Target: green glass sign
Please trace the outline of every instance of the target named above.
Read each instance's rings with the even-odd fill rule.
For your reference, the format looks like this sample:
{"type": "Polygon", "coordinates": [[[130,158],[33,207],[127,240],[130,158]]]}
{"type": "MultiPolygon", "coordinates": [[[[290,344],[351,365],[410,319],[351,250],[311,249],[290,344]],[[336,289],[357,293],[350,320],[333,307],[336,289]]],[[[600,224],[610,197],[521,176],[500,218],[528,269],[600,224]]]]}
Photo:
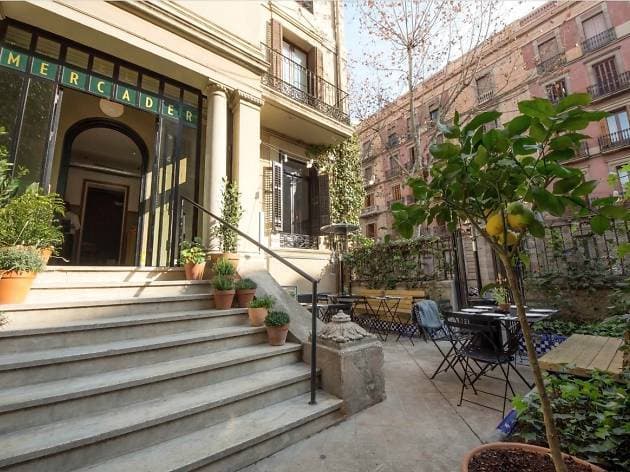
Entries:
{"type": "Polygon", "coordinates": [[[81,90],[85,90],[87,87],[88,79],[88,75],[84,72],[80,71],[64,66],[63,68],[61,82],[64,85],[81,90]]]}
{"type": "Polygon", "coordinates": [[[197,108],[186,105],[182,105],[182,116],[184,124],[188,126],[195,127],[197,126],[198,117],[198,113],[197,108]]]}
{"type": "Polygon", "coordinates": [[[59,67],[56,63],[44,60],[34,56],[31,66],[31,73],[34,75],[51,80],[56,80],[57,72],[59,67]]]}
{"type": "Polygon", "coordinates": [[[138,90],[118,84],[116,87],[115,98],[118,102],[129,105],[137,106],[138,101],[138,90]]]}
{"type": "Polygon", "coordinates": [[[97,76],[91,76],[89,80],[89,85],[88,90],[92,93],[96,95],[104,97],[108,99],[112,97],[113,86],[113,82],[110,81],[97,76]]]}
{"type": "Polygon", "coordinates": [[[178,103],[170,100],[164,99],[162,103],[161,112],[162,116],[176,120],[179,120],[180,114],[180,108],[178,103]]]}
{"type": "Polygon", "coordinates": [[[159,111],[159,107],[160,99],[153,95],[141,91],[139,95],[139,106],[140,108],[157,114],[159,111]]]}
{"type": "Polygon", "coordinates": [[[0,65],[17,70],[24,72],[27,68],[27,64],[29,57],[28,55],[14,50],[3,47],[0,53],[0,65]]]}

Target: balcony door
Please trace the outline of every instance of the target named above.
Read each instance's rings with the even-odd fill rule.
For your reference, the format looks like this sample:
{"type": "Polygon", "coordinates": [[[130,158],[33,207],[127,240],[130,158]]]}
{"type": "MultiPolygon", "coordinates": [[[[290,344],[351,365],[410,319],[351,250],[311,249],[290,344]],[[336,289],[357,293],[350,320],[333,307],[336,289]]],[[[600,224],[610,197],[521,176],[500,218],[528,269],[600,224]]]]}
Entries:
{"type": "Polygon", "coordinates": [[[616,143],[630,139],[630,123],[626,109],[613,112],[606,119],[609,134],[611,143],[616,143]]]}
{"type": "Polygon", "coordinates": [[[605,93],[616,89],[618,81],[618,76],[614,57],[612,57],[593,65],[593,69],[596,80],[601,90],[605,93]]]}
{"type": "Polygon", "coordinates": [[[283,81],[304,92],[308,92],[307,72],[308,68],[307,59],[307,53],[301,50],[289,42],[283,41],[283,65],[282,67],[283,81]]]}

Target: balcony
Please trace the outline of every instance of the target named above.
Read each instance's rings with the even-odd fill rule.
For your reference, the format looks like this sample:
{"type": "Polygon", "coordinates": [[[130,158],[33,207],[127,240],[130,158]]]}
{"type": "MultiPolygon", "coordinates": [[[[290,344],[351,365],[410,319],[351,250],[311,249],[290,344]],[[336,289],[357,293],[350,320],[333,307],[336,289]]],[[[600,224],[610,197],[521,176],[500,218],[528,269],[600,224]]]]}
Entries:
{"type": "Polygon", "coordinates": [[[378,207],[376,205],[372,205],[370,206],[364,207],[361,212],[361,216],[365,216],[369,215],[378,211],[378,207]]]}
{"type": "Polygon", "coordinates": [[[388,169],[385,173],[385,180],[390,179],[398,176],[401,175],[401,168],[397,166],[391,169],[388,169]]]}
{"type": "Polygon", "coordinates": [[[598,99],[610,95],[626,90],[630,88],[630,71],[626,71],[616,76],[611,80],[603,82],[587,87],[587,91],[594,99],[598,99]]]}
{"type": "Polygon", "coordinates": [[[319,238],[316,236],[300,234],[279,232],[279,237],[280,247],[284,248],[305,249],[315,249],[315,250],[319,248],[319,238]]]}
{"type": "Polygon", "coordinates": [[[566,64],[566,56],[564,52],[562,52],[541,61],[537,65],[537,70],[538,74],[543,75],[548,73],[566,64]]]}
{"type": "Polygon", "coordinates": [[[337,121],[350,125],[350,120],[348,109],[348,94],[312,71],[293,61],[279,52],[270,48],[266,45],[262,44],[266,54],[266,59],[270,65],[268,71],[262,75],[262,83],[267,86],[288,97],[312,108],[337,121]]]}
{"type": "Polygon", "coordinates": [[[590,150],[589,145],[587,141],[583,141],[582,143],[581,141],[580,147],[577,151],[576,154],[576,158],[590,157],[590,150]]]}
{"type": "Polygon", "coordinates": [[[623,130],[602,136],[598,138],[598,142],[600,147],[601,152],[605,152],[630,146],[630,129],[623,129],[623,130]]]}
{"type": "Polygon", "coordinates": [[[494,90],[492,89],[488,89],[490,90],[480,91],[478,93],[478,103],[481,104],[485,103],[491,100],[494,96],[494,90]]]}
{"type": "Polygon", "coordinates": [[[584,54],[598,49],[615,40],[616,36],[615,29],[611,28],[596,35],[587,39],[581,43],[581,47],[584,54]]]}

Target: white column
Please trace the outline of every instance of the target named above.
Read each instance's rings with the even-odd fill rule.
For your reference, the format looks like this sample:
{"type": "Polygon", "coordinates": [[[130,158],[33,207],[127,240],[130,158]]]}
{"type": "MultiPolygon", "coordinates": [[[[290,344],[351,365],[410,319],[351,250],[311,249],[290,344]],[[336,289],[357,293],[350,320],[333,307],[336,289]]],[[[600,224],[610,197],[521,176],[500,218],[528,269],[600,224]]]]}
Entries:
{"type": "MultiPolygon", "coordinates": [[[[204,168],[203,205],[213,213],[220,216],[221,208],[221,200],[222,180],[227,174],[227,89],[221,85],[211,84],[208,88],[208,103],[206,134],[206,142],[204,160],[204,168]]],[[[206,215],[202,219],[202,233],[204,242],[208,242],[209,225],[213,222],[206,215]]]]}
{"type": "MultiPolygon", "coordinates": [[[[231,105],[233,116],[233,138],[232,155],[233,163],[232,174],[239,187],[244,213],[240,223],[240,229],[257,241],[259,233],[259,214],[262,209],[262,176],[260,162],[260,111],[262,104],[262,100],[239,91],[235,91],[232,95],[231,105]]],[[[239,251],[249,253],[258,252],[257,248],[249,243],[241,241],[239,251]]]]}

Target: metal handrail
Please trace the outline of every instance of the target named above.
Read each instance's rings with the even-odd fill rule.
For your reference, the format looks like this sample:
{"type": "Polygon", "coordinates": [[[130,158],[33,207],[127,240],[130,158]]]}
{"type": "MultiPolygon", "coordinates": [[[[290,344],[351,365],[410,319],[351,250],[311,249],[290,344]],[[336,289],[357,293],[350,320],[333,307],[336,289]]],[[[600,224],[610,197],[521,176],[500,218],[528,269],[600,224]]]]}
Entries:
{"type": "Polygon", "coordinates": [[[317,376],[316,358],[317,354],[317,344],[316,340],[317,326],[317,297],[319,280],[313,277],[274,251],[256,240],[218,216],[189,198],[185,196],[181,196],[182,205],[180,205],[179,223],[182,224],[183,220],[183,202],[187,202],[197,209],[201,211],[236,233],[243,238],[256,246],[261,250],[291,269],[307,280],[312,284],[312,292],[311,327],[312,331],[311,336],[311,362],[310,385],[310,400],[309,404],[316,404],[317,376]]]}

